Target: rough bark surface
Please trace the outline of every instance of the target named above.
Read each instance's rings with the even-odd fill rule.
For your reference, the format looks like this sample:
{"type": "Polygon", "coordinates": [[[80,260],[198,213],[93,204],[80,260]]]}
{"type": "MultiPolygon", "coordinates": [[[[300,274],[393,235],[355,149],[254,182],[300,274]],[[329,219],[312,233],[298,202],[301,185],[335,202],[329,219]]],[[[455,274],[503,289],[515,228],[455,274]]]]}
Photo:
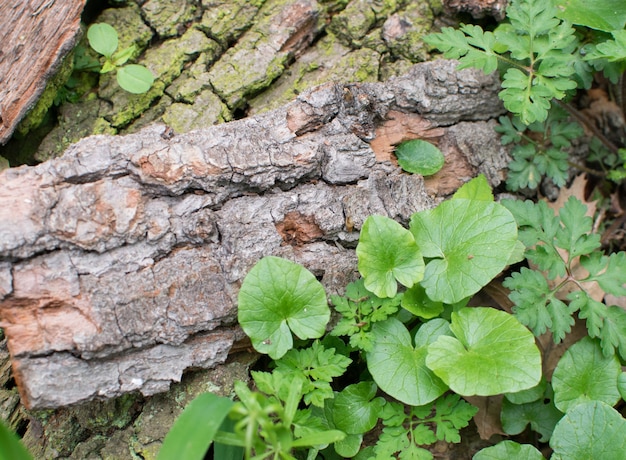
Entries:
{"type": "Polygon", "coordinates": [[[76,42],[77,35],[80,31],[80,20],[85,0],[66,0],[62,1],[46,0],[5,0],[0,3],[0,28],[3,32],[2,47],[0,54],[0,144],[4,144],[9,139],[20,120],[33,106],[44,90],[48,79],[54,75],[63,59],[73,48],[76,42]]]}
{"type": "Polygon", "coordinates": [[[476,173],[484,173],[494,186],[500,182],[507,158],[488,120],[502,113],[496,77],[469,70],[457,72],[455,61],[435,61],[414,66],[407,75],[381,83],[344,85],[326,84],[301,94],[295,101],[271,112],[177,136],[164,126],[154,126],[128,136],[91,136],[68,148],[63,157],[34,166],[9,169],[0,174],[0,319],[8,340],[14,372],[24,404],[32,408],[57,407],[97,398],[107,398],[138,390],[147,395],[166,390],[188,368],[210,367],[224,361],[231,347],[242,335],[236,324],[236,295],[246,272],[264,255],[278,255],[302,263],[320,278],[330,292],[337,292],[356,275],[355,245],[363,220],[372,213],[382,214],[406,223],[413,212],[431,207],[476,173]],[[391,145],[418,136],[436,141],[447,157],[444,169],[429,179],[403,173],[390,159],[391,145]]]}

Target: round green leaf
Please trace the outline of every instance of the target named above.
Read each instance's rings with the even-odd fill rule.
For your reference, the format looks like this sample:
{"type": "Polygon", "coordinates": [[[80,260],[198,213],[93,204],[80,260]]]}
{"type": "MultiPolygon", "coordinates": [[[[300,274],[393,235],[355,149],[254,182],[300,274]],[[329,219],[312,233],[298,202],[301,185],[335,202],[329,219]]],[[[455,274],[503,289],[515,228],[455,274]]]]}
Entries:
{"type": "Polygon", "coordinates": [[[426,319],[430,319],[435,317],[442,313],[444,309],[442,302],[436,302],[431,300],[426,294],[425,289],[419,284],[417,284],[406,290],[401,301],[401,306],[416,316],[426,319]]]}
{"type": "Polygon", "coordinates": [[[362,227],[356,251],[358,258],[358,269],[365,281],[365,288],[382,298],[393,297],[397,294],[397,282],[409,287],[422,280],[424,272],[424,261],[411,233],[392,219],[378,215],[372,215],[367,218],[362,227]]]}
{"type": "Polygon", "coordinates": [[[250,337],[253,347],[259,352],[268,354],[272,359],[280,359],[293,345],[293,339],[290,330],[301,339],[316,338],[321,337],[330,318],[330,311],[323,286],[317,280],[314,275],[303,267],[290,261],[276,257],[270,256],[262,259],[250,270],[241,287],[238,299],[238,319],[243,330],[250,337]]]}
{"type": "Polygon", "coordinates": [[[560,0],[557,10],[557,16],[567,20],[574,24],[608,32],[623,29],[626,23],[626,11],[623,0],[594,0],[592,3],[587,0],[560,0]]]}
{"type": "Polygon", "coordinates": [[[483,200],[453,199],[441,203],[437,208],[416,213],[411,217],[410,228],[423,257],[432,259],[427,264],[422,282],[427,294],[432,300],[452,304],[476,293],[503,270],[516,247],[517,237],[517,226],[513,215],[503,206],[498,203],[483,200]]]}
{"type": "Polygon", "coordinates": [[[448,387],[425,364],[428,345],[433,342],[441,335],[450,333],[448,322],[442,319],[434,319],[421,326],[415,336],[415,345],[412,344],[410,333],[400,321],[393,318],[374,324],[371,331],[374,345],[371,351],[367,353],[367,366],[373,378],[380,388],[391,396],[404,403],[415,406],[419,406],[430,403],[446,391],[448,387]]]}
{"type": "Polygon", "coordinates": [[[473,307],[462,309],[452,315],[451,330],[456,337],[441,335],[427,348],[426,365],[454,391],[463,396],[479,395],[486,396],[509,392],[515,392],[530,388],[538,384],[541,377],[541,357],[532,333],[527,329],[513,316],[503,311],[485,307],[473,307]]]}
{"type": "Polygon", "coordinates": [[[560,359],[553,373],[552,382],[555,395],[555,406],[563,412],[567,412],[580,403],[595,400],[602,401],[612,406],[621,398],[618,388],[618,378],[621,373],[621,366],[616,356],[607,357],[603,355],[601,346],[597,340],[585,337],[570,347],[560,359]]]}
{"type": "Polygon", "coordinates": [[[555,427],[550,443],[553,450],[552,460],[588,460],[592,459],[613,460],[624,460],[626,450],[626,421],[615,409],[600,401],[592,401],[577,405],[567,413],[555,427]]]}
{"type": "Polygon", "coordinates": [[[107,23],[98,23],[90,26],[87,33],[87,37],[90,45],[95,51],[107,57],[111,57],[117,48],[118,46],[118,35],[115,29],[107,23]]]}
{"type": "Polygon", "coordinates": [[[335,395],[333,406],[333,413],[332,417],[335,427],[343,431],[348,434],[360,434],[368,432],[376,425],[384,403],[384,399],[375,397],[377,389],[375,382],[365,381],[359,383],[350,385],[335,395]]]}
{"type": "Polygon", "coordinates": [[[527,444],[521,444],[507,440],[490,447],[483,449],[475,454],[471,460],[544,460],[544,456],[534,446],[527,444]]]}
{"type": "Polygon", "coordinates": [[[469,199],[493,202],[494,198],[492,190],[486,178],[483,174],[481,174],[462,185],[454,194],[453,199],[469,199]]]}
{"type": "Polygon", "coordinates": [[[523,432],[529,423],[532,430],[542,435],[539,441],[544,442],[549,441],[555,426],[563,416],[563,413],[554,406],[552,387],[544,385],[545,390],[540,399],[524,403],[515,403],[511,402],[507,395],[502,402],[501,419],[502,427],[507,434],[515,435],[523,432]]]}
{"type": "Polygon", "coordinates": [[[150,70],[143,66],[135,64],[129,64],[118,69],[116,77],[120,87],[129,92],[135,94],[139,94],[147,92],[154,82],[154,77],[150,71],[150,70]]]}
{"type": "Polygon", "coordinates": [[[443,167],[445,159],[443,153],[434,145],[426,141],[419,139],[403,142],[397,147],[395,153],[398,160],[398,164],[406,171],[412,173],[417,173],[426,176],[433,175],[443,167]]]}

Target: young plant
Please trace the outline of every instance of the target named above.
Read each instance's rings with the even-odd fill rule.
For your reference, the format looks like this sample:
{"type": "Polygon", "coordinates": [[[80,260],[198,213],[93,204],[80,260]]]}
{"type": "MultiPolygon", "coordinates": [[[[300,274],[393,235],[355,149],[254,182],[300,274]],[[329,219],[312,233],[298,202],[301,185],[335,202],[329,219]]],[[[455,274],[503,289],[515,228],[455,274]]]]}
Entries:
{"type": "MultiPolygon", "coordinates": [[[[340,317],[328,336],[295,350],[292,333],[305,340],[323,336],[330,316],[322,286],[309,271],[291,261],[266,256],[254,266],[242,284],[239,297],[239,319],[256,349],[275,358],[272,372],[252,372],[255,390],[240,382],[234,386],[238,402],[212,399],[186,409],[181,419],[198,410],[204,417],[218,400],[222,406],[201,443],[200,457],[214,440],[216,452],[229,445],[240,450],[232,458],[315,459],[319,452],[324,458],[433,459],[427,447],[437,441],[460,442],[460,431],[478,411],[462,397],[503,395],[502,426],[506,433],[519,434],[529,425],[554,449],[555,458],[584,458],[590,445],[595,457],[625,441],[616,437],[626,422],[613,407],[626,395],[626,377],[615,349],[622,351],[626,332],[625,315],[592,299],[585,282],[594,282],[606,292],[626,295],[626,277],[616,269],[624,254],[606,257],[598,252],[598,236],[593,234],[583,205],[571,198],[556,217],[545,205],[511,201],[496,203],[484,176],[466,183],[449,201],[411,216],[409,229],[384,216],[371,216],[364,222],[357,251],[362,278],[348,285],[345,296],[331,296],[340,317]],[[537,333],[549,328],[561,340],[575,311],[588,320],[589,336],[571,346],[559,360],[550,383],[543,374],[542,357],[533,335],[522,323],[528,324],[537,333]],[[467,307],[467,301],[511,263],[522,261],[524,254],[537,271],[525,268],[506,279],[516,306],[515,315],[490,307],[467,307]],[[592,419],[612,423],[610,431],[584,430],[592,419]],[[579,287],[561,301],[556,295],[567,283],[579,287]],[[574,267],[578,262],[589,274],[580,276],[574,267]],[[231,427],[214,428],[228,419],[231,427]],[[346,337],[351,347],[338,338],[346,337]]],[[[506,441],[477,454],[476,458],[507,458],[508,454],[534,458],[542,455],[533,447],[506,441]]],[[[174,457],[178,445],[196,442],[176,423],[164,444],[161,459],[174,457]]]]}
{"type": "Polygon", "coordinates": [[[90,26],[87,33],[89,44],[93,50],[105,57],[99,72],[103,74],[116,70],[116,79],[121,88],[133,94],[139,94],[147,92],[151,87],[154,81],[154,77],[150,71],[146,67],[135,64],[124,64],[131,58],[135,52],[135,46],[133,45],[123,50],[117,50],[118,46],[118,35],[115,29],[107,23],[98,23],[90,26]]]}
{"type": "MultiPolygon", "coordinates": [[[[573,95],[578,88],[589,88],[593,79],[593,70],[602,70],[615,84],[626,68],[626,34],[623,30],[626,16],[622,8],[612,0],[597,0],[592,8],[582,2],[573,0],[557,6],[554,1],[534,0],[511,0],[506,11],[507,21],[497,26],[493,32],[485,31],[477,25],[461,25],[459,29],[443,28],[441,32],[426,37],[425,41],[443,51],[446,57],[460,60],[459,68],[477,67],[487,73],[500,69],[503,90],[498,94],[514,119],[500,118],[501,126],[498,131],[503,133],[503,144],[516,143],[511,153],[513,157],[507,182],[509,189],[536,188],[543,176],[551,178],[557,186],[562,186],[567,176],[569,142],[583,133],[574,123],[564,122],[562,115],[553,114],[555,108],[566,109],[573,118],[582,123],[602,142],[610,155],[618,157],[618,148],[572,107],[562,101],[573,95]],[[600,34],[587,31],[585,41],[571,23],[611,33],[614,40],[607,40],[600,34]]],[[[609,179],[616,181],[625,177],[622,159],[615,173],[609,174],[609,179]]]]}

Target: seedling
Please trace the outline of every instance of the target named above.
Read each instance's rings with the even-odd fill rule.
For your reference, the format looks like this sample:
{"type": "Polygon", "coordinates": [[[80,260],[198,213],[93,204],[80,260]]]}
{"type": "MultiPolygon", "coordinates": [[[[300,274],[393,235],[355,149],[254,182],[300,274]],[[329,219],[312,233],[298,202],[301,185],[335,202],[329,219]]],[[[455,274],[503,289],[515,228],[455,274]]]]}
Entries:
{"type": "Polygon", "coordinates": [[[147,92],[151,87],[154,81],[154,77],[150,71],[146,67],[135,64],[124,64],[131,58],[135,52],[135,46],[133,45],[123,50],[117,50],[118,46],[118,35],[115,29],[108,24],[104,23],[90,25],[87,35],[89,43],[92,49],[104,57],[104,61],[99,71],[102,74],[107,73],[112,71],[116,71],[116,78],[121,88],[133,94],[139,94],[147,92]]]}

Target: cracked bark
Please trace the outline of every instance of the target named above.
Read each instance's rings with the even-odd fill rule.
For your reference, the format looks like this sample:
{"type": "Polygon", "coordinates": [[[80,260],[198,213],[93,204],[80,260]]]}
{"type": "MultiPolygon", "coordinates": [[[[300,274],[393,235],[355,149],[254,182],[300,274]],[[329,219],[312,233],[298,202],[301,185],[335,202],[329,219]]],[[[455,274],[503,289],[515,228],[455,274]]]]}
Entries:
{"type": "Polygon", "coordinates": [[[58,407],[97,398],[107,398],[138,390],[147,395],[167,390],[171,381],[178,381],[185,369],[211,367],[221,363],[242,334],[236,323],[237,292],[246,272],[264,255],[279,255],[303,264],[320,278],[330,294],[338,292],[357,275],[354,249],[361,225],[368,214],[383,214],[406,224],[412,213],[431,207],[477,173],[484,173],[493,185],[499,184],[508,159],[489,121],[503,112],[497,96],[498,78],[469,70],[457,72],[453,61],[436,61],[415,66],[407,75],[383,83],[321,86],[301,94],[296,101],[268,113],[172,137],[165,126],[154,126],[128,136],[92,136],[70,147],[62,157],[36,166],[5,170],[0,177],[0,320],[8,339],[15,375],[24,404],[32,408],[58,407]],[[446,167],[430,179],[401,172],[391,159],[392,144],[420,136],[439,144],[446,157],[446,167]]]}

